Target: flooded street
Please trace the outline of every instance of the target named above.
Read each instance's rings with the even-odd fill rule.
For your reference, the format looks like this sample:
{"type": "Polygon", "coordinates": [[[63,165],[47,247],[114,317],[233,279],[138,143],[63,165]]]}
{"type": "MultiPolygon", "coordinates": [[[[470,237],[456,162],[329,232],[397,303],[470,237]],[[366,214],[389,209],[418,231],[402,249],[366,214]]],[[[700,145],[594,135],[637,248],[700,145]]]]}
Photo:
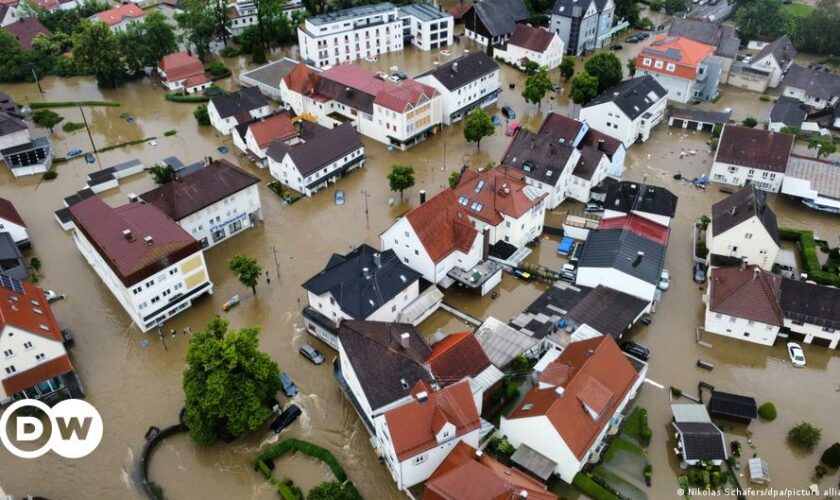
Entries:
{"type": "MultiPolygon", "coordinates": [[[[301,392],[294,400],[305,414],[280,437],[301,437],[332,450],[366,499],[403,498],[370,447],[369,436],[333,378],[330,365],[312,366],[296,352],[302,342],[314,342],[331,361],[336,352],[305,334],[300,311],[306,300],[300,284],[323,268],[332,252],[344,252],[364,242],[379,247],[379,236],[394,219],[418,203],[419,189],[434,194],[446,186],[449,174],[465,164],[478,167],[499,161],[509,141],[502,128],[481,142],[481,150],[463,140],[462,121],[407,152],[388,152],[384,145],[365,138],[366,166],[317,195],[288,206],[264,186],[271,177],[237,154],[220,155],[216,148],[224,142],[211,127],[199,128],[191,114],[196,105],[164,101],[164,89],[148,79],[134,81],[117,90],[100,90],[89,78],[44,79],[43,97],[31,83],[4,87],[18,102],[99,99],[120,101],[118,108],[84,108],[97,147],[157,136],[156,148],[144,143],[100,154],[102,168],[137,157],[148,166],[172,154],[189,164],[206,156],[224,157],[260,177],[264,223],[209,250],[205,255],[215,291],[164,327],[199,330],[217,312],[237,327],[261,326],[261,347],[295,380],[301,392]],[[271,284],[260,283],[255,297],[230,274],[225,261],[237,252],[255,257],[271,275],[271,284]],[[417,184],[405,192],[405,201],[388,189],[387,173],[393,163],[414,164],[417,184]],[[220,305],[234,294],[242,295],[241,305],[223,314],[220,305]],[[336,206],[332,200],[336,188],[346,192],[346,205],[336,206]],[[164,132],[175,129],[178,134],[164,138],[164,132]]],[[[0,169],[0,193],[15,204],[29,226],[33,249],[26,255],[43,261],[43,285],[68,296],[53,307],[59,322],[73,329],[77,341],[70,354],[86,388],[89,402],[99,410],[106,426],[103,441],[92,455],[74,462],[49,454],[31,462],[0,453],[0,481],[11,495],[33,494],[53,498],[141,498],[135,469],[148,427],[173,425],[183,404],[181,380],[186,339],[182,336],[161,342],[154,333],[140,333],[52,216],[62,199],[83,187],[86,175],[99,167],[78,159],[58,165],[59,178],[47,183],[36,177],[14,180],[6,168],[0,169]]],[[[820,450],[840,438],[834,416],[840,404],[840,361],[832,351],[806,346],[807,369],[792,369],[782,346],[769,349],[706,334],[709,349],[695,343],[695,328],[701,323],[701,291],[691,279],[691,224],[724,195],[713,186],[704,192],[671,177],[677,171],[690,178],[707,172],[711,164],[707,135],[673,130],[661,123],[647,144],[630,148],[625,178],[667,186],[680,197],[666,262],[673,279],[650,326],[634,330],[633,337],[653,350],[649,379],[693,393],[699,379],[722,390],[753,395],[760,402],[775,400],[780,416],[774,423],[753,422],[755,452],[769,461],[774,487],[804,487],[819,456],[797,457],[783,440],[792,424],[804,420],[824,429],[820,450]],[[711,373],[694,367],[699,357],[716,363],[711,373]],[[680,160],[681,149],[698,151],[680,160]]],[[[183,435],[165,441],[153,459],[150,474],[170,498],[277,498],[276,490],[253,470],[253,459],[260,448],[279,439],[271,432],[260,431],[230,444],[199,448],[183,435]]],[[[673,498],[678,468],[672,449],[668,391],[646,384],[638,403],[648,408],[654,435],[649,451],[654,472],[650,498],[673,498]]],[[[506,322],[540,295],[545,288],[504,276],[497,299],[480,298],[455,289],[446,292],[447,302],[479,318],[492,315],[506,322]]],[[[503,66],[503,91],[497,106],[512,105],[525,126],[536,130],[549,109],[569,114],[573,107],[564,94],[544,101],[541,112],[521,98],[523,75],[503,66]]],[[[836,245],[840,218],[812,211],[776,196],[770,201],[783,226],[806,226],[836,245]]],[[[297,455],[277,461],[276,478],[291,477],[304,491],[331,477],[327,468],[297,455]]],[[[431,67],[438,54],[409,50],[365,64],[375,70],[397,65],[412,76],[431,67]]],[[[756,95],[728,88],[722,106],[738,107],[733,117],[770,110],[756,95]]],[[[147,173],[121,180],[120,187],[102,194],[113,205],[126,203],[128,193],[142,193],[154,186],[147,173]]],[[[426,335],[468,330],[469,326],[440,310],[419,328],[426,335]]],[[[58,129],[53,137],[59,157],[74,148],[91,149],[85,130],[66,135],[58,129]]],[[[528,262],[556,266],[555,241],[546,239],[529,255],[528,262]]],[[[78,108],[55,109],[68,121],[82,121],[78,108]]],[[[238,60],[224,60],[236,73],[252,66],[238,60]]],[[[233,78],[219,82],[222,87],[236,87],[233,78]]],[[[465,44],[454,47],[452,58],[463,52],[465,44]]],[[[822,483],[837,483],[836,473],[822,483]]]]}

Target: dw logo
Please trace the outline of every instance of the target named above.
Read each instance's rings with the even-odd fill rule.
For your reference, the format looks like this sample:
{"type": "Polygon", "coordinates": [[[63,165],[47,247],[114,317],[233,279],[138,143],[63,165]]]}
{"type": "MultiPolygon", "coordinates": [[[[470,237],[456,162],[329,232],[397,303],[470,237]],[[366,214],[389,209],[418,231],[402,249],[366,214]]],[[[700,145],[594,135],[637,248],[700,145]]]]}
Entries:
{"type": "Polygon", "coordinates": [[[97,410],[87,402],[77,399],[63,400],[51,408],[38,400],[23,399],[16,402],[9,406],[0,417],[0,440],[9,452],[20,458],[33,459],[42,456],[51,450],[60,456],[73,459],[85,457],[95,450],[103,437],[103,421],[97,410]],[[42,418],[24,415],[16,416],[14,423],[14,440],[18,443],[30,443],[48,438],[40,448],[33,450],[23,450],[16,446],[9,434],[9,421],[14,413],[23,408],[38,409],[48,417],[50,428],[46,429],[42,418]]]}

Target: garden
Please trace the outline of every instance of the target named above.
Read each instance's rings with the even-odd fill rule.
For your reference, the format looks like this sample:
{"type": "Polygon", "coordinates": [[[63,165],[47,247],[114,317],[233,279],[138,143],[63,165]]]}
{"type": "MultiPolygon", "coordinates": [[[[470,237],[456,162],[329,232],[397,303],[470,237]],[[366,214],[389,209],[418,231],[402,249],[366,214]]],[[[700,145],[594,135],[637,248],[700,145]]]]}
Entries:
{"type": "MultiPolygon", "coordinates": [[[[812,231],[783,228],[779,228],[779,236],[782,240],[796,242],[797,248],[800,253],[804,272],[808,274],[808,279],[822,285],[840,286],[840,247],[831,248],[826,240],[817,240],[812,231]]],[[[780,273],[781,269],[774,265],[773,272],[780,273]]]]}

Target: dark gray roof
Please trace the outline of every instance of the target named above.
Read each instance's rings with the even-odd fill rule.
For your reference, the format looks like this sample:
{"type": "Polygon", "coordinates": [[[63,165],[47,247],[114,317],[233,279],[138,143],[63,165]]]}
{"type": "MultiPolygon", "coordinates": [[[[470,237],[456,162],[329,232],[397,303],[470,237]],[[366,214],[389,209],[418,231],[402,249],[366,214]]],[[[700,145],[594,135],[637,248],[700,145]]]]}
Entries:
{"type": "Polygon", "coordinates": [[[0,232],[0,272],[10,277],[21,280],[29,278],[21,252],[9,232],[0,232]]]}
{"type": "Polygon", "coordinates": [[[591,146],[583,145],[580,150],[581,155],[572,173],[574,176],[588,180],[591,180],[598,166],[605,155],[603,151],[591,146]]]}
{"type": "Polygon", "coordinates": [[[27,124],[21,119],[17,113],[4,111],[0,111],[0,136],[11,134],[28,129],[27,124]]]}
{"type": "Polygon", "coordinates": [[[603,335],[610,335],[618,339],[634,322],[644,311],[649,302],[631,295],[599,285],[590,291],[568,311],[566,317],[571,324],[578,326],[585,323],[603,335]]]}
{"type": "Polygon", "coordinates": [[[676,211],[678,197],[665,188],[629,181],[622,181],[612,186],[608,192],[603,206],[607,209],[625,213],[631,213],[631,211],[639,211],[673,218],[676,211]]]}
{"type": "Polygon", "coordinates": [[[556,328],[556,321],[552,320],[552,316],[559,316],[570,311],[591,292],[592,288],[570,284],[563,281],[557,281],[547,290],[535,300],[519,315],[509,323],[511,327],[536,339],[541,339],[551,334],[556,328]]]}
{"type": "Polygon", "coordinates": [[[343,321],[338,330],[339,341],[346,357],[352,366],[361,387],[372,409],[376,409],[394,402],[410,394],[411,388],[420,380],[430,384],[434,381],[423,364],[431,352],[431,348],[413,326],[408,324],[361,321],[343,321]],[[409,333],[409,349],[403,348],[400,342],[402,333],[409,333]]]}
{"type": "Polygon", "coordinates": [[[741,419],[753,419],[757,417],[757,406],[755,398],[714,390],[709,403],[709,411],[712,416],[725,418],[727,417],[741,419]]]}
{"type": "Polygon", "coordinates": [[[377,14],[384,14],[396,8],[392,3],[385,2],[382,3],[349,8],[335,11],[308,18],[307,22],[311,23],[316,26],[334,23],[353,19],[359,17],[369,16],[377,14]]]}
{"type": "Polygon", "coordinates": [[[552,14],[569,18],[578,18],[582,17],[588,8],[591,2],[575,0],[557,0],[554,5],[552,10],[552,14]]]}
{"type": "Polygon", "coordinates": [[[7,93],[0,91],[0,112],[5,112],[18,117],[22,118],[19,107],[14,101],[7,93]]]}
{"type": "Polygon", "coordinates": [[[672,108],[670,111],[670,116],[676,118],[715,124],[725,124],[729,122],[731,115],[731,111],[727,111],[721,112],[701,110],[677,108],[672,108]]]}
{"type": "Polygon", "coordinates": [[[474,52],[455,59],[432,70],[417,76],[417,78],[428,75],[432,75],[443,85],[450,90],[455,90],[499,69],[499,65],[489,56],[484,52],[474,52]]]}
{"type": "Polygon", "coordinates": [[[712,205],[712,232],[713,236],[719,235],[738,225],[756,215],[768,233],[778,245],[780,241],[776,216],[767,203],[767,192],[756,188],[752,185],[748,185],[725,199],[712,205]]]}
{"type": "Polygon", "coordinates": [[[280,81],[296,67],[299,61],[285,57],[245,73],[241,75],[240,79],[250,79],[267,86],[279,89],[280,81]]]}
{"type": "Polygon", "coordinates": [[[616,229],[590,231],[582,252],[579,262],[579,267],[613,268],[651,284],[658,284],[661,272],[663,268],[667,247],[627,230],[616,229]],[[639,252],[643,252],[643,256],[639,256],[639,252]]]}
{"type": "Polygon", "coordinates": [[[268,156],[278,162],[288,153],[301,175],[305,177],[319,170],[336,160],[362,147],[362,143],[352,123],[347,122],[333,129],[309,127],[312,131],[308,137],[304,137],[304,141],[290,146],[281,141],[274,140],[267,151],[268,156]]]}
{"type": "Polygon", "coordinates": [[[527,8],[522,0],[484,0],[473,5],[477,16],[492,36],[508,35],[514,31],[516,23],[528,19],[530,15],[527,8]]]}
{"type": "Polygon", "coordinates": [[[373,104],[376,96],[359,90],[351,88],[346,85],[330,79],[326,77],[322,76],[317,78],[315,92],[319,94],[352,108],[369,114],[373,114],[373,104]]]}
{"type": "Polygon", "coordinates": [[[803,90],[812,96],[824,99],[830,99],[836,96],[840,96],[840,76],[826,69],[812,69],[803,67],[796,64],[792,64],[783,78],[782,84],[803,90]]]}
{"type": "Polygon", "coordinates": [[[226,95],[220,95],[212,98],[211,102],[215,107],[221,118],[227,118],[232,116],[236,116],[267,105],[268,103],[266,99],[257,87],[248,88],[226,95]]]}
{"type": "Polygon", "coordinates": [[[791,127],[800,128],[807,117],[807,107],[794,98],[781,95],[773,107],[770,114],[770,123],[782,123],[787,126],[791,127]]]}
{"type": "Polygon", "coordinates": [[[680,434],[682,439],[684,458],[687,460],[726,460],[726,453],[723,435],[717,427],[710,423],[689,422],[673,423],[673,424],[680,434]]]}
{"type": "Polygon", "coordinates": [[[793,321],[800,321],[835,330],[840,330],[840,289],[788,279],[783,279],[781,284],[780,303],[784,316],[793,321]]]}
{"type": "Polygon", "coordinates": [[[737,54],[740,44],[740,40],[734,27],[720,24],[714,22],[701,19],[675,17],[672,23],[668,34],[672,36],[681,36],[698,42],[717,47],[715,54],[722,57],[731,58],[735,58],[737,54]]]}
{"type": "Polygon", "coordinates": [[[420,3],[401,6],[398,9],[400,17],[407,16],[411,16],[426,22],[453,16],[447,11],[436,8],[430,4],[420,3]]]}
{"type": "Polygon", "coordinates": [[[768,55],[772,55],[783,71],[792,62],[798,53],[788,35],[783,35],[767,45],[758,53],[754,56],[753,61],[758,61],[768,55]]]}
{"type": "Polygon", "coordinates": [[[392,249],[381,252],[365,244],[358,247],[345,255],[334,254],[325,268],[302,285],[307,290],[319,296],[329,291],[341,310],[352,318],[361,320],[366,318],[418,280],[420,274],[403,264],[392,249]],[[378,253],[381,265],[376,266],[375,257],[378,253]],[[364,277],[364,268],[368,269],[369,277],[364,277]]]}
{"type": "Polygon", "coordinates": [[[589,103],[587,107],[613,102],[631,121],[644,113],[662,98],[667,95],[667,91],[651,75],[645,75],[620,82],[608,89],[589,103]]]}
{"type": "Polygon", "coordinates": [[[560,143],[550,139],[545,135],[533,133],[521,128],[514,138],[500,164],[506,167],[515,168],[522,171],[527,177],[552,186],[556,185],[560,179],[562,171],[568,166],[574,148],[569,143],[560,143]]]}

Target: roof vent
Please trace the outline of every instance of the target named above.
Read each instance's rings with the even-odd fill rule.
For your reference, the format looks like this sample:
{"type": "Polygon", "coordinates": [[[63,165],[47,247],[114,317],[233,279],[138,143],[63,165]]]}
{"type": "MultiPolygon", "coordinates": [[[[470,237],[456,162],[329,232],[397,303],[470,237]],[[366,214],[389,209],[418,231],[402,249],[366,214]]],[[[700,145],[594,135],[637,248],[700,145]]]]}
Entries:
{"type": "Polygon", "coordinates": [[[555,394],[558,398],[562,398],[564,396],[565,392],[565,388],[561,386],[559,386],[555,388],[555,394]]]}
{"type": "Polygon", "coordinates": [[[370,279],[371,275],[370,273],[370,269],[368,267],[364,267],[362,270],[363,277],[366,279],[370,279]]]}
{"type": "Polygon", "coordinates": [[[130,203],[138,202],[139,198],[137,194],[132,192],[128,194],[128,199],[130,203]]]}
{"type": "Polygon", "coordinates": [[[403,349],[409,349],[410,343],[410,334],[407,332],[405,332],[400,335],[400,343],[403,349]]]}
{"type": "Polygon", "coordinates": [[[453,72],[457,72],[458,70],[458,63],[456,62],[454,62],[451,68],[453,72]]]}
{"type": "Polygon", "coordinates": [[[401,378],[400,381],[402,388],[405,390],[409,389],[409,386],[407,382],[404,378],[401,378]]]}
{"type": "Polygon", "coordinates": [[[401,274],[400,276],[399,276],[402,283],[407,283],[407,279],[406,276],[401,274]]]}
{"type": "Polygon", "coordinates": [[[528,491],[523,489],[523,490],[520,491],[518,497],[521,500],[526,500],[528,497],[528,491]]]}
{"type": "Polygon", "coordinates": [[[416,394],[416,399],[420,402],[424,402],[428,400],[428,393],[425,391],[421,391],[416,394]]]}
{"type": "Polygon", "coordinates": [[[153,237],[151,236],[146,236],[144,239],[144,241],[147,246],[151,246],[153,243],[153,237]]]}
{"type": "Polygon", "coordinates": [[[475,456],[477,459],[481,459],[483,455],[483,451],[481,450],[476,450],[475,455],[475,456]]]}
{"type": "Polygon", "coordinates": [[[587,357],[589,357],[593,356],[595,351],[594,350],[590,348],[591,349],[588,349],[586,353],[587,357]]]}
{"type": "Polygon", "coordinates": [[[597,145],[597,149],[601,151],[604,151],[604,146],[605,142],[603,139],[599,139],[597,145]]]}
{"type": "Polygon", "coordinates": [[[124,238],[130,241],[133,240],[133,235],[131,230],[130,229],[126,229],[122,231],[124,238]]]}
{"type": "Polygon", "coordinates": [[[373,261],[374,265],[378,268],[382,268],[381,254],[377,252],[373,254],[373,261]]]}

